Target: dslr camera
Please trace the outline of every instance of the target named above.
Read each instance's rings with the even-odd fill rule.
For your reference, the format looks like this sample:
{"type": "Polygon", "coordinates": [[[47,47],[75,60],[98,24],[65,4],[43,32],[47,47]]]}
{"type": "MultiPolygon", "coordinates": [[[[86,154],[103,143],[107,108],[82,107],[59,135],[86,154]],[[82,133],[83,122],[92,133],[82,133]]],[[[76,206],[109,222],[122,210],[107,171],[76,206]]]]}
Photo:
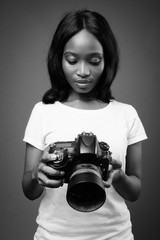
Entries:
{"type": "Polygon", "coordinates": [[[68,183],[68,187],[66,197],[67,201],[70,206],[76,210],[83,212],[90,212],[96,210],[102,206],[106,200],[106,196],[105,189],[103,181],[107,180],[108,176],[108,170],[109,164],[111,160],[111,153],[109,150],[109,145],[104,142],[98,142],[97,137],[93,133],[89,133],[83,132],[76,137],[75,141],[61,142],[55,142],[49,146],[49,154],[53,154],[56,155],[56,160],[50,161],[48,163],[49,166],[55,169],[59,170],[63,170],[65,173],[65,182],[68,183]]]}

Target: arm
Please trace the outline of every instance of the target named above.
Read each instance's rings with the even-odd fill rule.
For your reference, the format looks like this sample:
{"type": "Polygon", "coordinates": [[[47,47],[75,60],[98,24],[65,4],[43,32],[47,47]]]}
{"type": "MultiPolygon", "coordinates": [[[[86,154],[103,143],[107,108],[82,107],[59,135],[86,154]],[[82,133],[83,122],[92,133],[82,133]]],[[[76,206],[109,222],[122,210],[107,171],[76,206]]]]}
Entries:
{"type": "Polygon", "coordinates": [[[121,168],[117,169],[114,170],[114,163],[113,166],[113,170],[110,175],[108,180],[105,184],[106,187],[109,187],[111,183],[112,183],[114,187],[121,196],[125,199],[131,201],[135,201],[139,198],[141,190],[141,166],[142,150],[142,146],[141,142],[139,142],[128,146],[127,152],[126,163],[126,171],[124,172],[121,168]]]}
{"type": "Polygon", "coordinates": [[[42,151],[27,143],[26,146],[25,162],[24,171],[22,182],[22,186],[25,196],[31,200],[33,200],[39,197],[40,197],[43,192],[45,187],[48,187],[55,188],[63,185],[63,179],[64,173],[56,170],[48,166],[47,167],[47,162],[53,160],[49,154],[48,153],[47,148],[43,153],[42,151]]]}

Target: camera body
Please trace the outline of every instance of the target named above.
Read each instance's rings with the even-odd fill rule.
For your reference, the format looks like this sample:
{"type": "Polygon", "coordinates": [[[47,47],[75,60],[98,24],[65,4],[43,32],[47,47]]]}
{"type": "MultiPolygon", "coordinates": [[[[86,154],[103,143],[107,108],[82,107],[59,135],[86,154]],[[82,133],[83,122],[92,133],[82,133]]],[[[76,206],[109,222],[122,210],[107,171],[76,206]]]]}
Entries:
{"type": "Polygon", "coordinates": [[[104,142],[98,142],[97,137],[93,133],[89,133],[83,132],[76,137],[75,141],[61,142],[56,142],[50,145],[49,154],[54,154],[54,158],[56,155],[56,159],[48,162],[48,165],[53,168],[59,170],[63,170],[65,173],[65,182],[68,183],[67,200],[70,206],[79,211],[87,212],[96,210],[103,204],[106,198],[103,180],[107,180],[108,176],[108,170],[109,164],[111,160],[111,153],[109,150],[109,145],[104,142]]]}
{"type": "Polygon", "coordinates": [[[63,170],[65,173],[65,182],[67,182],[68,183],[70,176],[74,171],[74,167],[76,167],[76,169],[86,167],[86,163],[90,169],[97,167],[98,169],[99,167],[99,171],[103,180],[107,180],[108,168],[109,163],[111,159],[111,153],[109,150],[109,146],[107,143],[103,142],[98,142],[97,137],[93,133],[89,133],[83,132],[83,133],[78,135],[75,139],[75,141],[61,142],[56,142],[50,145],[49,153],[52,154],[52,153],[57,156],[57,159],[50,162],[48,164],[55,169],[59,170],[63,170]],[[95,167],[94,167],[91,165],[95,165],[95,167]]]}

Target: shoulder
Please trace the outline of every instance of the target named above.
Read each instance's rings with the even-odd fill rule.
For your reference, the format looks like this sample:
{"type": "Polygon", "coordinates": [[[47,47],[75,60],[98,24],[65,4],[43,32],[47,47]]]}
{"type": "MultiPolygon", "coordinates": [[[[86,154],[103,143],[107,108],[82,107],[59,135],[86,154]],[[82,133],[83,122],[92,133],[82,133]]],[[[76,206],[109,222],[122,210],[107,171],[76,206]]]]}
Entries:
{"type": "Polygon", "coordinates": [[[55,109],[59,108],[58,107],[58,103],[57,102],[50,104],[46,104],[41,101],[37,103],[36,103],[33,108],[33,111],[41,112],[48,111],[55,109]]]}
{"type": "Polygon", "coordinates": [[[130,124],[132,125],[134,122],[140,121],[139,115],[138,114],[136,110],[132,105],[116,101],[112,101],[111,108],[112,106],[111,110],[113,114],[118,120],[123,119],[126,123],[127,125],[130,124]]]}
{"type": "Polygon", "coordinates": [[[112,109],[116,110],[115,111],[123,113],[128,115],[129,114],[135,114],[137,111],[136,110],[132,105],[120,102],[114,100],[112,101],[111,102],[112,109]]]}
{"type": "Polygon", "coordinates": [[[43,119],[44,118],[48,118],[53,115],[54,115],[54,116],[58,114],[59,110],[58,103],[54,102],[56,103],[50,104],[46,104],[42,102],[40,102],[36,103],[33,107],[31,112],[31,116],[32,116],[38,119],[39,118],[43,119]]]}

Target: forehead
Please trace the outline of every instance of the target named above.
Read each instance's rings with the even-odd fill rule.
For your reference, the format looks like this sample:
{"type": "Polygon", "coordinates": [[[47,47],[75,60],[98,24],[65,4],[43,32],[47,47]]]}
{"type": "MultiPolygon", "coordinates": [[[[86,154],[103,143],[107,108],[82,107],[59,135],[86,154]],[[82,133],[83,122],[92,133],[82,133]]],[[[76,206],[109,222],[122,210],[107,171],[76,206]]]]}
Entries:
{"type": "Polygon", "coordinates": [[[65,51],[70,51],[78,54],[79,53],[95,53],[93,52],[99,53],[103,53],[103,49],[102,46],[95,36],[84,29],[82,30],[71,38],[66,44],[64,50],[65,51]]]}

